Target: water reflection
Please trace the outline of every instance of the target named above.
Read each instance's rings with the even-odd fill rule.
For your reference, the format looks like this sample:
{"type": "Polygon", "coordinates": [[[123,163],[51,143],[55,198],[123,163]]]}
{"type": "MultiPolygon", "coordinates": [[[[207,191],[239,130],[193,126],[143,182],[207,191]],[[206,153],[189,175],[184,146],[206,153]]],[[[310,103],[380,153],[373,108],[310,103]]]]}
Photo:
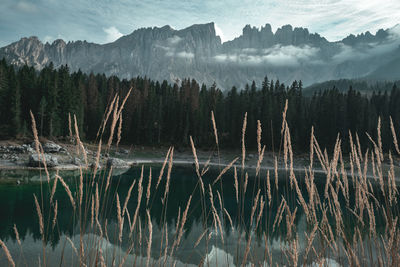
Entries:
{"type": "MultiPolygon", "coordinates": [[[[152,166],[152,175],[151,196],[148,208],[151,213],[153,228],[152,254],[155,260],[172,260],[162,258],[163,254],[160,241],[163,235],[164,219],[168,228],[168,239],[173,240],[177,230],[176,225],[179,209],[184,210],[190,195],[192,195],[190,210],[185,227],[184,240],[174,255],[183,264],[199,264],[207,256],[210,261],[221,258],[229,262],[240,263],[250,234],[253,240],[251,249],[253,258],[264,259],[266,243],[271,250],[276,262],[283,264],[287,261],[281,254],[285,247],[286,225],[284,221],[274,232],[272,226],[283,195],[292,211],[297,207],[297,212],[294,223],[299,234],[300,254],[304,251],[305,238],[304,232],[309,230],[303,210],[298,202],[295,190],[290,188],[287,178],[288,174],[284,172],[279,173],[278,190],[272,185],[272,203],[266,206],[260,222],[262,227],[253,232],[248,230],[254,196],[259,188],[265,200],[267,193],[266,179],[256,179],[253,172],[249,171],[250,177],[243,207],[239,210],[234,185],[233,171],[226,173],[219,184],[214,185],[214,190],[220,192],[224,206],[233,220],[233,230],[228,219],[221,212],[222,224],[224,231],[224,242],[221,241],[218,231],[212,232],[202,239],[194,249],[194,245],[205,229],[205,224],[215,230],[209,210],[211,205],[207,194],[202,199],[196,174],[192,167],[184,166],[174,166],[171,176],[170,192],[166,211],[163,207],[161,200],[164,194],[165,178],[156,191],[155,186],[160,170],[160,166],[152,166]],[[265,243],[263,231],[268,238],[265,243]],[[207,213],[201,207],[205,204],[207,213]]],[[[52,256],[48,259],[50,263],[60,262],[60,253],[67,248],[66,253],[71,254],[70,247],[66,240],[67,235],[75,242],[79,242],[79,221],[63,188],[59,184],[54,198],[58,203],[58,222],[54,231],[50,230],[52,220],[49,199],[50,186],[46,183],[40,184],[43,174],[36,172],[8,172],[1,171],[1,178],[8,181],[19,179],[24,182],[18,185],[13,182],[0,184],[0,238],[6,242],[13,256],[20,255],[20,249],[15,241],[14,224],[17,226],[23,245],[24,256],[29,265],[38,263],[38,256],[42,251],[42,243],[37,215],[32,194],[44,199],[42,209],[45,218],[46,238],[46,249],[52,252],[52,256]]],[[[115,199],[116,192],[123,203],[133,181],[138,180],[141,174],[141,167],[135,167],[126,172],[112,176],[109,194],[100,200],[105,208],[100,219],[103,226],[107,219],[108,241],[104,240],[104,252],[119,250],[118,234],[116,230],[118,226],[115,199]]],[[[351,237],[354,232],[356,221],[353,214],[346,209],[346,202],[340,196],[339,200],[342,207],[345,231],[351,237]]],[[[79,182],[79,172],[60,173],[70,186],[72,193],[76,194],[79,182]]],[[[132,217],[137,206],[137,185],[135,187],[127,207],[132,217]]],[[[203,178],[205,189],[219,174],[219,169],[211,169],[203,178]]],[[[314,178],[321,200],[324,192],[325,181],[322,176],[314,178]]],[[[145,257],[145,246],[139,251],[134,251],[136,256],[130,255],[126,262],[141,260],[145,257]]],[[[144,200],[139,211],[139,224],[144,226],[146,215],[146,205],[144,200]]],[[[308,195],[301,174],[297,174],[299,185],[306,202],[308,195]]],[[[129,226],[123,232],[124,240],[121,246],[123,250],[129,247],[129,226]]],[[[85,214],[88,218],[85,235],[87,239],[94,238],[90,225],[90,214],[85,214]]],[[[378,232],[385,230],[378,227],[384,225],[383,218],[377,210],[375,214],[378,232]]],[[[150,166],[145,166],[143,184],[144,192],[147,188],[150,166]]],[[[100,192],[103,185],[102,181],[106,178],[106,172],[98,174],[100,192]]],[[[75,259],[66,257],[64,265],[74,264],[75,259]]],[[[215,196],[214,204],[220,212],[219,199],[215,196]]],[[[350,194],[350,207],[354,206],[354,194],[350,194]]],[[[5,258],[0,258],[0,265],[6,264],[5,258]]],[[[85,183],[91,183],[90,175],[84,175],[88,178],[85,183]]],[[[328,217],[334,229],[334,218],[328,217]]],[[[376,195],[377,201],[382,201],[382,196],[376,195]]],[[[143,232],[143,243],[147,233],[143,232]]],[[[136,243],[139,237],[135,236],[136,243]]],[[[126,226],[130,223],[125,221],[126,226]]],[[[118,252],[123,255],[123,251],[118,252]]]]}

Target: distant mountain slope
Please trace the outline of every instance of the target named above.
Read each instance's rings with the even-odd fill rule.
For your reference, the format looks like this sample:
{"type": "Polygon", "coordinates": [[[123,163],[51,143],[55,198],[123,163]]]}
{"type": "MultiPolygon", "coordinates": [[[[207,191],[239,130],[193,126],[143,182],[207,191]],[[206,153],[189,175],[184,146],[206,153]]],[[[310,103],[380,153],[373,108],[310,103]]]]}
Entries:
{"type": "Polygon", "coordinates": [[[303,89],[303,94],[307,96],[311,96],[315,93],[319,91],[323,91],[328,90],[335,88],[342,92],[347,92],[351,86],[355,90],[360,92],[364,94],[372,94],[373,92],[386,91],[390,92],[395,84],[400,89],[400,80],[394,81],[382,81],[370,79],[362,78],[364,79],[346,79],[332,80],[320,83],[316,83],[303,89]]]}
{"type": "Polygon", "coordinates": [[[350,79],[365,77],[386,77],[391,80],[400,80],[399,55],[400,27],[378,31],[375,35],[368,32],[357,36],[351,35],[338,42],[330,42],[316,33],[310,33],[307,29],[297,28],[287,25],[280,28],[274,33],[268,23],[260,29],[247,25],[240,36],[223,44],[215,31],[214,23],[196,25],[180,30],[173,29],[169,26],[139,29],[128,35],[124,36],[112,43],[102,45],[80,41],[66,43],[62,40],[44,44],[36,37],[24,38],[0,49],[0,57],[17,66],[27,64],[39,69],[52,62],[57,67],[67,63],[72,71],[80,69],[85,72],[105,73],[107,75],[116,75],[122,78],[130,78],[138,76],[146,76],[156,80],[179,81],[188,77],[209,85],[216,82],[219,87],[227,89],[233,86],[242,86],[253,81],[260,83],[266,75],[271,79],[287,82],[302,79],[305,86],[329,80],[350,79]]]}

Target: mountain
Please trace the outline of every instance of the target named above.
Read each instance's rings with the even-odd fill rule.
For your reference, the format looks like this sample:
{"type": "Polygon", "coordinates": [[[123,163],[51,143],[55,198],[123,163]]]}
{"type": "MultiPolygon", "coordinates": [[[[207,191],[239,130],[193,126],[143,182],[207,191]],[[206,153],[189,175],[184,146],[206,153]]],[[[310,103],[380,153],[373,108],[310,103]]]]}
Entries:
{"type": "Polygon", "coordinates": [[[347,92],[350,87],[354,90],[366,95],[370,95],[374,92],[385,92],[383,91],[391,92],[395,84],[398,89],[400,86],[400,80],[394,80],[390,82],[386,80],[382,80],[363,78],[358,79],[343,79],[326,81],[321,83],[317,83],[307,87],[303,91],[303,95],[308,96],[313,96],[316,92],[321,92],[335,88],[341,92],[347,92]]]}
{"type": "Polygon", "coordinates": [[[62,40],[44,44],[36,37],[24,38],[0,49],[0,57],[17,66],[28,64],[39,70],[51,62],[57,67],[67,63],[72,72],[80,69],[85,72],[105,73],[107,75],[116,75],[122,78],[130,78],[138,76],[146,76],[153,79],[174,82],[190,77],[209,85],[216,82],[219,87],[227,89],[233,86],[242,86],[253,81],[260,83],[266,75],[271,79],[287,82],[301,79],[305,85],[336,79],[350,79],[370,76],[385,79],[400,80],[400,69],[398,65],[400,38],[400,27],[378,31],[375,35],[368,32],[356,36],[351,35],[338,42],[331,42],[316,33],[310,33],[306,28],[293,28],[290,24],[273,31],[269,23],[259,29],[246,24],[241,35],[233,40],[222,43],[220,37],[216,35],[214,23],[194,25],[181,30],[175,30],[169,26],[148,28],[142,28],[111,43],[101,45],[84,41],[66,42],[62,40]]]}

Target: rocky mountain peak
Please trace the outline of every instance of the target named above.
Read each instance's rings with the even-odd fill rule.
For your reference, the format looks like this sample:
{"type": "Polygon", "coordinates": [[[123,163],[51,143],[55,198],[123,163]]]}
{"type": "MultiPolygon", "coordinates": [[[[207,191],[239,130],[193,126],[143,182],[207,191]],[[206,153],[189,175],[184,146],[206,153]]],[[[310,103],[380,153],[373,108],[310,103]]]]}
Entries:
{"type": "Polygon", "coordinates": [[[104,73],[108,75],[116,75],[122,78],[130,78],[138,76],[144,76],[160,81],[165,79],[171,82],[189,77],[195,79],[200,83],[211,84],[215,81],[222,89],[262,80],[267,74],[270,79],[279,79],[284,82],[301,79],[305,85],[330,79],[360,77],[372,72],[381,65],[385,64],[398,57],[392,47],[400,42],[400,27],[387,30],[379,30],[374,34],[367,32],[357,35],[351,35],[338,42],[330,42],[316,33],[310,33],[308,29],[289,25],[284,25],[273,32],[270,23],[259,28],[249,25],[245,26],[240,36],[231,41],[221,43],[220,37],[216,35],[215,24],[213,22],[204,24],[196,24],[178,31],[169,26],[141,28],[111,43],[103,45],[81,41],[66,42],[60,39],[44,44],[35,36],[25,38],[0,49],[0,59],[4,57],[9,63],[19,66],[26,64],[33,66],[39,70],[52,61],[56,68],[67,63],[71,71],[81,70],[85,72],[104,73]],[[392,42],[384,49],[369,49],[388,42],[392,42]],[[357,44],[368,43],[363,47],[357,44]],[[376,55],[377,50],[382,54],[376,55]]]}

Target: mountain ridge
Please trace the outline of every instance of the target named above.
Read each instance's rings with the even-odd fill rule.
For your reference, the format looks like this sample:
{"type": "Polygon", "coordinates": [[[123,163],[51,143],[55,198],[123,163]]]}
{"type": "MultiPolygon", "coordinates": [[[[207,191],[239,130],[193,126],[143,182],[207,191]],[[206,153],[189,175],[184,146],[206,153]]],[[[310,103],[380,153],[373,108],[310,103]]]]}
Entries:
{"type": "MultiPolygon", "coordinates": [[[[272,79],[279,79],[284,82],[301,79],[307,85],[328,80],[360,78],[368,75],[389,64],[400,44],[400,27],[378,30],[374,35],[369,32],[354,35],[350,35],[339,41],[331,42],[317,33],[310,33],[307,28],[284,25],[273,32],[270,23],[259,28],[248,25],[244,27],[241,35],[230,41],[222,42],[215,30],[215,24],[213,22],[204,24],[196,24],[177,31],[170,26],[141,28],[110,43],[98,44],[85,41],[66,41],[58,39],[51,43],[43,43],[36,37],[23,38],[7,46],[0,48],[0,58],[4,58],[13,65],[20,66],[27,64],[39,70],[51,62],[57,67],[67,64],[72,71],[81,70],[85,72],[105,73],[107,75],[116,75],[122,78],[130,78],[138,76],[146,76],[156,80],[178,81],[190,77],[209,85],[216,82],[219,87],[227,89],[233,86],[241,86],[252,81],[261,82],[266,75],[272,79]]],[[[394,71],[391,76],[400,80],[400,71],[394,71]]]]}

